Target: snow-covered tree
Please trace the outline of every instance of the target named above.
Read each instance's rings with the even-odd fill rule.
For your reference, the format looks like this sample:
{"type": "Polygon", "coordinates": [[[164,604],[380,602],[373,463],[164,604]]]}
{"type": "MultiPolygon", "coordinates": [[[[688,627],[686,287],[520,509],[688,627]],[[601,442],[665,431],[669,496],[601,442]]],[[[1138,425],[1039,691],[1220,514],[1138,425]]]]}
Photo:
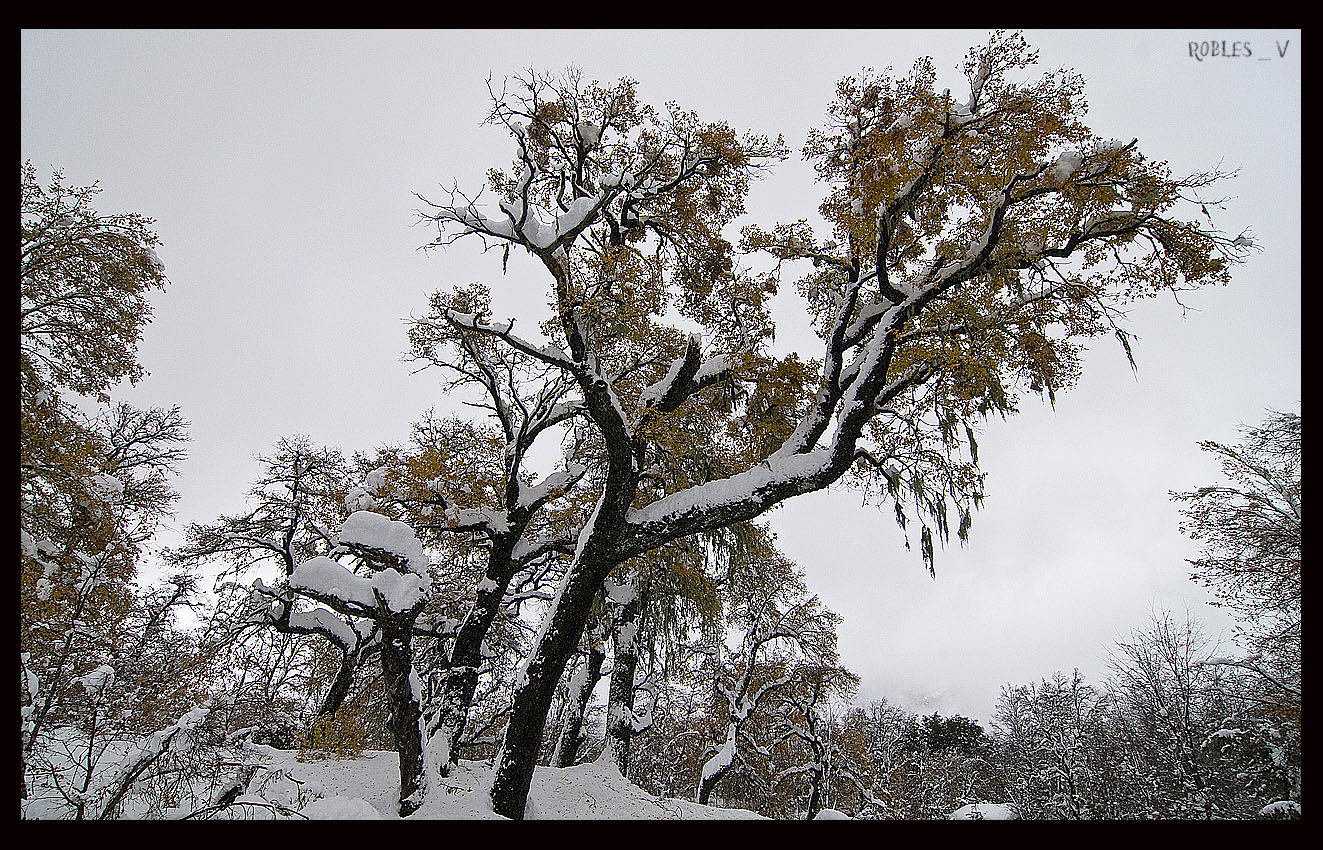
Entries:
{"type": "MultiPolygon", "coordinates": [[[[270,628],[286,638],[276,640],[290,667],[307,668],[320,648],[306,638],[320,635],[338,654],[335,676],[323,690],[314,717],[333,716],[349,693],[357,669],[380,649],[370,629],[361,631],[331,612],[300,610],[287,583],[299,563],[315,556],[328,554],[336,545],[332,530],[350,513],[344,499],[352,472],[339,450],[315,446],[308,437],[300,435],[278,440],[270,454],[256,457],[262,470],[248,492],[249,509],[241,514],[222,516],[207,524],[191,523],[185,530],[185,542],[166,553],[168,563],[192,569],[223,563],[214,582],[218,600],[209,619],[206,639],[220,651],[252,656],[249,651],[236,649],[241,645],[258,646],[268,639],[255,634],[270,628]]],[[[248,716],[248,723],[277,722],[275,717],[248,716]]],[[[273,704],[276,690],[268,686],[263,702],[273,704]]],[[[231,695],[240,703],[246,698],[242,688],[231,695]]],[[[290,718],[297,725],[304,725],[313,718],[290,718]]],[[[270,685],[273,677],[267,676],[256,679],[270,685]]]]}
{"type": "Polygon", "coordinates": [[[1117,643],[1111,652],[1111,676],[1101,689],[1060,673],[1035,685],[1005,687],[994,718],[996,756],[1007,793],[1021,817],[1033,819],[1099,818],[1112,819],[1250,819],[1279,812],[1299,816],[1300,768],[1298,727],[1276,723],[1251,696],[1254,674],[1238,666],[1206,663],[1216,649],[1193,621],[1178,622],[1164,611],[1117,643]]]}
{"type": "Polygon", "coordinates": [[[1020,817],[1034,819],[1084,819],[1108,816],[1099,808],[1099,766],[1107,762],[1104,744],[1110,705],[1106,694],[1086,682],[1077,670],[1070,677],[1059,672],[1037,684],[1003,688],[993,716],[993,730],[999,744],[1003,768],[1007,774],[1007,790],[1020,817]]]}
{"type": "Polygon", "coordinates": [[[897,807],[888,791],[889,779],[898,775],[913,749],[913,738],[908,716],[903,710],[882,699],[870,701],[867,705],[852,707],[842,714],[835,737],[840,755],[837,762],[837,774],[851,789],[854,800],[848,806],[838,801],[836,808],[848,811],[862,817],[882,818],[896,816],[897,807]]]}
{"type": "Polygon", "coordinates": [[[629,776],[634,739],[652,729],[659,688],[666,687],[667,668],[688,659],[688,642],[720,622],[719,588],[739,573],[753,568],[748,559],[773,553],[761,544],[767,534],[761,529],[742,525],[672,543],[626,562],[607,581],[603,591],[612,653],[607,709],[607,755],[622,775],[629,776]],[[646,694],[644,705],[635,704],[639,694],[646,694]],[[752,542],[754,549],[744,548],[742,542],[752,542]]]}
{"type": "Polygon", "coordinates": [[[827,799],[835,776],[835,761],[842,754],[835,740],[837,724],[831,712],[833,700],[842,701],[851,697],[858,683],[858,677],[841,667],[820,662],[795,670],[790,686],[779,694],[782,703],[777,712],[779,738],[769,749],[777,748],[790,757],[781,761],[785,766],[779,768],[773,781],[774,786],[801,784],[808,786],[802,811],[806,820],[813,820],[828,803],[827,799]]]}
{"type": "Polygon", "coordinates": [[[472,603],[458,622],[448,655],[442,661],[438,693],[428,714],[429,739],[443,771],[458,758],[457,746],[478,684],[484,646],[498,614],[521,593],[511,594],[512,583],[522,571],[540,578],[559,555],[573,551],[573,534],[564,528],[577,511],[573,503],[548,516],[543,508],[569,493],[588,469],[572,456],[536,481],[525,462],[536,441],[545,434],[558,434],[563,423],[580,412],[578,404],[564,398],[571,385],[567,377],[528,353],[495,344],[489,336],[472,330],[490,328],[489,295],[484,287],[472,286],[433,295],[430,315],[413,323],[410,333],[412,357],[447,373],[447,391],[474,394],[473,404],[488,411],[497,427],[476,427],[458,419],[429,419],[427,428],[414,432],[419,451],[412,454],[403,499],[419,527],[433,534],[473,536],[482,540],[487,560],[472,603]]]}
{"type": "Polygon", "coordinates": [[[357,510],[344,520],[336,536],[335,556],[348,555],[367,567],[368,575],[359,575],[332,557],[320,555],[301,562],[289,578],[290,589],[353,621],[370,620],[380,634],[380,658],[389,710],[388,721],[399,758],[400,783],[399,811],[402,818],[416,811],[425,797],[428,777],[424,748],[422,689],[413,661],[414,625],[431,591],[430,560],[410,526],[371,511],[357,510]]]}
{"type": "MultiPolygon", "coordinates": [[[[197,605],[197,577],[179,573],[126,599],[113,621],[93,619],[76,623],[61,648],[69,651],[62,667],[41,666],[30,652],[23,652],[25,792],[24,817],[102,819],[118,816],[125,798],[142,799],[187,779],[166,775],[181,766],[173,755],[158,763],[168,742],[152,736],[162,728],[178,726],[179,718],[209,699],[214,669],[208,654],[194,635],[177,624],[181,610],[197,605]],[[127,754],[139,753],[144,760],[121,771],[127,754]]],[[[197,781],[220,770],[212,758],[193,747],[199,741],[175,741],[171,753],[200,760],[197,781]]],[[[216,724],[208,722],[209,736],[215,736],[216,724]]],[[[84,584],[95,585],[95,574],[84,584]]]]}
{"type": "Polygon", "coordinates": [[[1115,727],[1127,760],[1126,772],[1107,783],[1119,816],[1147,818],[1253,818],[1265,804],[1299,798],[1299,728],[1264,711],[1255,698],[1256,674],[1235,665],[1209,664],[1216,648],[1193,621],[1178,622],[1164,611],[1116,645],[1112,654],[1113,677],[1109,684],[1116,708],[1115,727]]]}
{"type": "MultiPolygon", "coordinates": [[[[136,382],[146,374],[137,360],[137,345],[152,313],[147,294],[168,285],[150,220],[136,213],[104,215],[92,206],[99,187],[70,187],[59,172],[43,187],[31,162],[21,168],[20,245],[20,636],[23,680],[21,766],[26,797],[29,761],[59,727],[105,728],[104,716],[93,725],[94,703],[81,683],[98,670],[111,670],[132,690],[143,684],[129,668],[120,632],[156,603],[141,597],[134,583],[141,550],[168,514],[177,495],[168,484],[183,458],[186,424],[178,408],[139,410],[122,403],[112,404],[108,393],[121,379],[136,382]]],[[[118,707],[120,728],[125,711],[143,723],[151,713],[141,701],[118,707]]],[[[171,658],[144,651],[148,664],[170,665],[171,658]]],[[[176,681],[160,682],[162,696],[175,693],[176,681]]]]}
{"type": "Polygon", "coordinates": [[[1100,139],[1083,123],[1083,80],[1064,70],[1025,83],[1016,79],[1036,58],[1020,36],[999,34],[968,54],[964,103],[939,86],[929,60],[899,80],[870,74],[841,83],[826,128],[812,133],[807,149],[828,189],[821,210],[835,234],[820,240],[805,223],[746,230],[741,244],[788,265],[811,260],[817,269],[800,282],[824,344],[819,361],[771,356],[767,299],[779,278],[743,269],[721,230],[741,215],[749,181],[784,154],[782,144],[671,108],[665,116],[639,103],[635,84],[589,85],[574,73],[556,79],[529,73],[495,96],[491,121],[508,129],[515,147],[515,170],[490,174],[497,201],[490,209],[456,190],[424,213],[442,230],[434,245],[469,238],[530,255],[547,274],[553,310],[538,339],[501,322],[446,306],[441,317],[457,332],[523,356],[565,379],[578,412],[601,446],[594,507],[521,675],[491,790],[496,812],[520,817],[551,702],[605,579],[620,563],[671,541],[756,517],[785,499],[848,479],[895,503],[901,523],[916,519],[925,562],[953,527],[962,538],[983,492],[972,438],[979,416],[1014,412],[1020,390],[1053,395],[1076,381],[1082,342],[1104,333],[1129,341],[1119,322],[1121,306],[1160,292],[1225,280],[1247,244],[1180,217],[1181,207],[1219,180],[1215,172],[1176,178],[1129,142],[1100,139]],[[681,449],[667,425],[698,409],[717,417],[701,452],[719,460],[701,480],[657,480],[649,471],[681,449]],[[671,308],[700,331],[683,331],[670,324],[671,308]]]}
{"type": "Polygon", "coordinates": [[[757,585],[738,588],[731,596],[738,608],[730,613],[728,623],[741,631],[738,646],[728,650],[724,641],[714,641],[711,653],[717,695],[720,740],[713,742],[715,752],[702,766],[696,801],[706,805],[720,780],[752,751],[766,758],[771,740],[758,740],[747,729],[756,712],[769,710],[775,696],[804,675],[812,677],[825,666],[836,664],[836,615],[822,607],[817,597],[807,594],[802,578],[785,559],[775,559],[763,570],[757,585]]]}
{"type": "Polygon", "coordinates": [[[1144,798],[1120,805],[1123,811],[1143,817],[1209,818],[1217,814],[1218,803],[1213,794],[1210,771],[1201,752],[1204,740],[1234,709],[1223,696],[1227,678],[1216,669],[1200,663],[1210,655],[1210,646],[1193,621],[1177,624],[1168,613],[1155,614],[1150,623],[1116,644],[1112,654],[1112,691],[1117,724],[1123,731],[1123,745],[1133,764],[1144,763],[1144,798]]]}
{"type": "Polygon", "coordinates": [[[603,665],[607,657],[605,644],[606,624],[600,620],[588,630],[585,636],[586,647],[582,662],[572,669],[565,683],[565,694],[562,705],[562,720],[551,762],[554,767],[569,767],[575,764],[586,743],[587,737],[586,721],[594,688],[602,676],[603,665]]]}
{"type": "Polygon", "coordinates": [[[1219,459],[1227,482],[1173,495],[1174,500],[1187,504],[1182,531],[1204,545],[1201,557],[1189,562],[1195,567],[1193,578],[1213,590],[1220,603],[1235,613],[1240,622],[1240,636],[1248,655],[1236,658],[1218,658],[1219,663],[1238,666],[1255,674],[1257,698],[1272,705],[1287,719],[1301,711],[1301,556],[1302,534],[1300,478],[1301,448],[1301,415],[1271,411],[1262,426],[1242,428],[1242,441],[1231,447],[1207,440],[1199,446],[1219,459]]]}
{"type": "Polygon", "coordinates": [[[861,818],[920,820],[945,819],[956,809],[968,803],[1005,799],[990,738],[976,721],[956,715],[945,718],[936,712],[922,717],[882,700],[843,711],[831,733],[833,744],[828,776],[833,790],[832,807],[861,818]]]}
{"type": "Polygon", "coordinates": [[[65,389],[87,397],[106,391],[123,378],[136,383],[146,373],[137,360],[137,345],[152,313],[147,295],[168,285],[163,264],[155,253],[160,241],[151,230],[152,220],[138,213],[104,215],[92,207],[100,186],[68,186],[61,171],[54,174],[48,187],[42,187],[33,164],[25,162],[21,169],[20,310],[20,365],[24,394],[65,389]]]}

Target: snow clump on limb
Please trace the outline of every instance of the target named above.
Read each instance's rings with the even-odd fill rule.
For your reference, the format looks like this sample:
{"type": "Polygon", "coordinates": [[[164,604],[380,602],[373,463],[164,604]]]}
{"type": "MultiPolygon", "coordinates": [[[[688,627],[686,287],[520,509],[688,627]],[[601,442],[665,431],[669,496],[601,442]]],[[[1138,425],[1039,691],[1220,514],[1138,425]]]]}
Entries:
{"type": "Polygon", "coordinates": [[[377,492],[383,489],[385,485],[385,479],[387,471],[387,467],[383,466],[369,472],[364,479],[364,485],[366,490],[370,492],[377,492]]]}
{"type": "Polygon", "coordinates": [[[429,569],[430,560],[412,528],[407,524],[370,511],[362,510],[353,513],[344,521],[338,536],[341,544],[386,552],[395,557],[408,571],[424,578],[430,589],[429,569]]]}
{"type": "Polygon", "coordinates": [[[390,612],[401,613],[411,610],[421,600],[430,587],[430,583],[423,577],[409,573],[403,574],[392,568],[377,571],[369,578],[355,575],[341,564],[324,556],[317,556],[300,564],[289,579],[292,589],[307,591],[317,596],[357,606],[366,612],[377,607],[378,593],[390,612]]]}
{"type": "Polygon", "coordinates": [[[1070,150],[1059,155],[1052,170],[1052,175],[1057,184],[1063,184],[1075,174],[1083,164],[1083,158],[1081,154],[1070,150]]]}

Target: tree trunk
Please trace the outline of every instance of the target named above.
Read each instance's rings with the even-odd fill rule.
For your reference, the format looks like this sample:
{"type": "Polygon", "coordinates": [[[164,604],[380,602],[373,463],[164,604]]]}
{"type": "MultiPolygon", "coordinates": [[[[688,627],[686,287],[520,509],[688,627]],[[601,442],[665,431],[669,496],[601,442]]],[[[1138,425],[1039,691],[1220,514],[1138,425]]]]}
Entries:
{"type": "Polygon", "coordinates": [[[823,781],[823,771],[820,766],[815,766],[812,776],[806,819],[813,820],[820,810],[821,804],[821,792],[823,781]]]}
{"type": "Polygon", "coordinates": [[[343,651],[338,671],[317,713],[317,718],[333,716],[341,706],[346,698],[351,688],[354,676],[359,666],[359,659],[357,654],[350,651],[343,651]]]}
{"type": "MultiPolygon", "coordinates": [[[[576,651],[592,612],[592,602],[610,573],[623,559],[618,551],[627,516],[637,493],[643,458],[634,454],[633,438],[621,414],[619,402],[606,380],[578,375],[585,404],[607,447],[607,472],[593,516],[581,530],[575,556],[561,582],[530,654],[517,673],[512,707],[503,743],[497,756],[489,799],[496,814],[522,820],[555,689],[571,655],[576,651]]],[[[586,363],[586,340],[579,335],[579,328],[567,313],[563,319],[572,350],[586,363]]],[[[569,274],[558,258],[548,263],[560,286],[569,286],[569,274]]],[[[567,295],[559,303],[569,304],[567,295]]]]}
{"type": "Polygon", "coordinates": [[[606,738],[612,761],[623,776],[628,777],[631,748],[635,722],[634,699],[635,681],[638,662],[638,647],[637,634],[643,607],[643,599],[637,588],[639,581],[637,572],[632,572],[629,587],[631,592],[615,616],[612,632],[613,658],[608,699],[606,738]]]}
{"type": "Polygon", "coordinates": [[[482,647],[499,610],[509,584],[518,568],[511,560],[512,541],[499,539],[493,543],[483,586],[478,590],[474,603],[455,635],[449,658],[449,668],[443,674],[435,712],[427,724],[428,743],[439,756],[437,766],[444,776],[458,760],[458,744],[467,721],[467,715],[475,694],[482,662],[482,647]]]}
{"type": "Polygon", "coordinates": [[[571,655],[576,651],[591,612],[592,601],[614,564],[605,560],[595,560],[593,550],[605,549],[601,542],[595,545],[590,540],[562,580],[557,599],[546,616],[541,636],[518,671],[512,707],[504,739],[496,760],[489,800],[495,813],[516,820],[522,819],[551,704],[560,678],[571,655]]]}
{"type": "Polygon", "coordinates": [[[732,722],[728,726],[726,740],[721,750],[704,764],[700,781],[696,802],[701,805],[708,805],[712,791],[717,783],[729,770],[734,761],[735,741],[738,732],[736,724],[732,722]]]}
{"type": "Polygon", "coordinates": [[[421,806],[426,789],[427,779],[424,764],[419,696],[413,688],[414,676],[411,651],[412,623],[411,618],[383,618],[380,622],[382,630],[381,660],[390,711],[389,724],[399,758],[400,787],[399,800],[399,813],[401,817],[408,817],[421,806]]]}
{"type": "Polygon", "coordinates": [[[588,656],[579,672],[572,680],[562,727],[552,759],[553,766],[560,768],[570,767],[577,763],[577,758],[585,742],[584,719],[592,693],[601,676],[601,670],[605,660],[605,647],[601,630],[596,628],[590,633],[588,656]]]}

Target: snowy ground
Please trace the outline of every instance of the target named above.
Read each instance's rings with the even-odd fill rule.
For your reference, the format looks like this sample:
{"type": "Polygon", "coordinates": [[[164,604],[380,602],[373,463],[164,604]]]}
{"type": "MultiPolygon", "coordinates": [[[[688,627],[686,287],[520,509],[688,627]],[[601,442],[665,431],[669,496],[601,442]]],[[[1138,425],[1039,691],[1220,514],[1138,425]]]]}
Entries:
{"type": "MultiPolygon", "coordinates": [[[[356,820],[369,819],[397,819],[398,759],[394,751],[366,751],[357,758],[299,761],[297,752],[250,744],[246,746],[248,764],[261,763],[247,785],[248,791],[229,807],[220,812],[203,802],[218,792],[213,784],[200,793],[174,792],[168,801],[149,809],[139,793],[129,796],[118,815],[127,819],[158,818],[164,807],[164,818],[356,820]]],[[[655,797],[623,779],[613,766],[605,763],[591,763],[563,769],[539,767],[535,771],[526,818],[549,820],[759,820],[763,817],[751,811],[700,805],[690,801],[655,797]]],[[[409,820],[502,819],[491,811],[487,798],[491,767],[486,761],[461,761],[445,779],[436,778],[424,804],[409,820]]],[[[24,819],[58,819],[74,817],[66,797],[47,782],[35,780],[23,805],[24,819]]],[[[966,806],[949,816],[953,819],[1014,819],[1014,812],[1004,804],[982,803],[966,806]]],[[[827,808],[818,814],[818,819],[850,819],[846,814],[827,808]]],[[[68,792],[71,788],[72,765],[56,760],[69,773],[61,784],[68,792]]],[[[107,755],[106,764],[116,763],[117,758],[107,755]]]]}
{"type": "Polygon", "coordinates": [[[954,812],[948,818],[952,820],[1010,820],[1017,819],[1014,810],[1009,804],[990,803],[981,802],[964,806],[954,812]]]}
{"type": "MultiPolygon", "coordinates": [[[[538,768],[535,774],[526,816],[531,819],[762,819],[751,811],[702,806],[692,802],[653,797],[625,780],[608,765],[586,764],[564,769],[538,768]]],[[[299,812],[309,819],[394,819],[399,778],[396,753],[388,751],[368,751],[356,759],[298,763],[293,753],[272,750],[272,768],[281,767],[302,784],[303,797],[321,795],[302,805],[299,812]]],[[[408,819],[498,819],[487,804],[486,795],[490,769],[486,763],[462,761],[438,787],[433,787],[423,807],[408,819]]],[[[254,816],[260,817],[263,810],[254,808],[254,816]]]]}

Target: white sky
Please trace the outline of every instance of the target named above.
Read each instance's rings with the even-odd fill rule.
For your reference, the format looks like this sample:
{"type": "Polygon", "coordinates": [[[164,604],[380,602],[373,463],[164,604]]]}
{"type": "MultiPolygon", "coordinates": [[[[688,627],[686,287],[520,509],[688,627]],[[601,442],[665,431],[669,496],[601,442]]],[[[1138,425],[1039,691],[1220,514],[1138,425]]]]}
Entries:
{"type": "MultiPolygon", "coordinates": [[[[501,132],[487,125],[487,78],[578,65],[587,79],[635,78],[647,103],[674,101],[706,118],[785,138],[796,155],[753,190],[749,219],[764,224],[815,216],[821,193],[799,152],[809,128],[820,124],[838,79],[867,67],[905,73],[918,56],[933,55],[940,79],[960,93],[958,66],[968,46],[987,40],[984,31],[25,31],[21,38],[21,155],[47,174],[58,166],[75,185],[101,181],[100,212],[138,211],[155,219],[172,287],[153,299],[156,314],[139,351],[150,378],[115,395],[140,406],[179,404],[192,426],[174,529],[236,510],[258,469],[252,457],[293,432],[351,451],[403,439],[426,408],[446,405],[434,373],[408,373],[404,319],[424,313],[430,291],[479,278],[492,284],[497,316],[533,316],[546,299],[535,268],[512,255],[509,275],[501,277],[499,256],[463,244],[440,253],[418,250],[433,234],[415,223],[415,191],[439,199],[443,186],[478,189],[488,167],[509,165],[513,151],[501,132]]],[[[988,720],[1000,688],[1079,667],[1092,682],[1102,680],[1106,648],[1160,607],[1190,611],[1218,633],[1228,622],[1187,579],[1186,558],[1196,557],[1167,493],[1214,482],[1218,466],[1195,446],[1200,439],[1235,441],[1237,423],[1258,423],[1267,408],[1300,410],[1300,30],[1027,31],[1045,70],[1071,66],[1087,77],[1091,124],[1102,137],[1139,138],[1142,150],[1183,174],[1219,166],[1241,172],[1224,194],[1236,196],[1215,222],[1232,235],[1249,226],[1262,247],[1225,288],[1145,303],[1132,312],[1138,380],[1113,340],[1098,340],[1089,354],[1082,383],[1051,408],[1029,397],[1018,417],[990,423],[979,441],[990,494],[967,546],[938,551],[936,582],[903,546],[893,518],[845,491],[804,496],[771,514],[784,550],[805,568],[812,589],[846,619],[840,631],[844,663],[864,678],[860,696],[988,720]],[[1249,56],[1192,58],[1188,42],[1215,42],[1249,56]]],[[[816,352],[789,284],[779,298],[778,343],[816,352]]]]}

